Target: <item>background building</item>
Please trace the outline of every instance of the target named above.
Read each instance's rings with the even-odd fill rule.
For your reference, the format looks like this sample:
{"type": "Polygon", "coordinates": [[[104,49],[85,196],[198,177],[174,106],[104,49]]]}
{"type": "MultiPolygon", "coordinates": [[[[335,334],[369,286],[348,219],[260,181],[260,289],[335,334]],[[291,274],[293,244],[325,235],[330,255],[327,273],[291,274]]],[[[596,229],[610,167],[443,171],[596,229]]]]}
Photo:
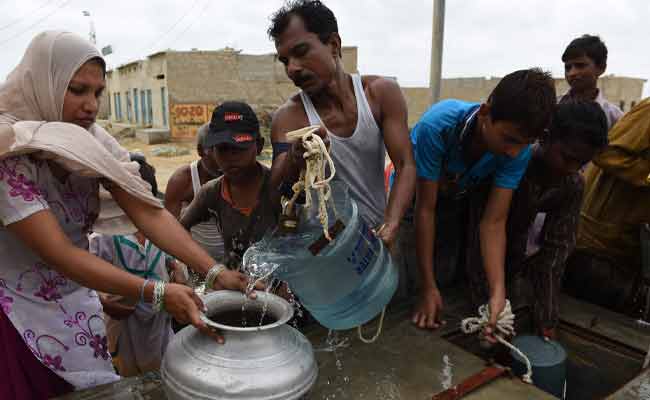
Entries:
{"type": "MultiPolygon", "coordinates": [[[[258,55],[249,55],[228,48],[218,51],[166,51],[150,55],[147,59],[125,64],[107,73],[106,105],[104,111],[112,122],[162,129],[168,129],[173,139],[193,138],[199,126],[209,120],[212,110],[223,101],[230,100],[246,101],[255,109],[263,125],[269,126],[272,112],[298,90],[286,76],[284,66],[277,61],[274,54],[258,55]]],[[[357,71],[357,47],[344,47],[342,51],[344,65],[347,71],[357,71]]]]}
{"type": "MultiPolygon", "coordinates": [[[[286,76],[283,65],[277,61],[274,54],[249,55],[233,49],[228,48],[216,51],[166,51],[153,54],[145,59],[128,63],[108,72],[106,96],[103,105],[102,116],[114,123],[123,123],[143,128],[151,128],[164,131],[174,139],[189,139],[194,137],[199,126],[208,121],[215,106],[226,100],[239,100],[248,102],[256,111],[263,126],[269,126],[272,112],[298,90],[286,76]]],[[[641,100],[645,79],[608,75],[599,79],[599,85],[605,98],[627,111],[641,100]]],[[[500,78],[471,77],[442,79],[441,98],[456,98],[472,101],[485,101],[500,78]]],[[[409,111],[409,125],[413,125],[430,106],[431,93],[429,87],[403,87],[409,111]]],[[[348,72],[357,72],[357,47],[343,47],[343,65],[348,72]]],[[[558,95],[567,92],[568,86],[563,78],[557,78],[556,83],[558,95]]]]}

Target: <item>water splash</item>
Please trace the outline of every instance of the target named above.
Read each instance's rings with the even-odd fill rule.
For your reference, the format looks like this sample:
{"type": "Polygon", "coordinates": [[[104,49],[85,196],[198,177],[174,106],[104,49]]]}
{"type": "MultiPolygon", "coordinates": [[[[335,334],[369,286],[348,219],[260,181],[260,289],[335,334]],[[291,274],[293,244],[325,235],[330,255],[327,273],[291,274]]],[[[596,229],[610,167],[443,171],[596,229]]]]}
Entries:
{"type": "Polygon", "coordinates": [[[338,331],[329,330],[323,344],[314,350],[318,352],[330,352],[334,357],[335,373],[327,378],[328,389],[320,399],[327,400],[339,399],[344,400],[358,399],[357,395],[350,394],[348,389],[352,380],[345,372],[344,364],[339,350],[350,347],[350,341],[348,337],[345,337],[338,331]]]}
{"type": "Polygon", "coordinates": [[[348,337],[342,337],[339,331],[329,330],[327,336],[323,345],[319,347],[314,349],[315,352],[335,352],[339,349],[348,348],[350,345],[350,341],[348,337]]]}
{"type": "MultiPolygon", "coordinates": [[[[244,302],[242,304],[242,313],[243,319],[242,323],[245,328],[249,324],[245,317],[245,311],[250,300],[249,296],[255,288],[258,282],[266,283],[273,273],[280,265],[276,263],[268,263],[264,262],[259,264],[255,263],[242,264],[241,272],[245,274],[249,277],[248,285],[244,294],[245,298],[244,302]]],[[[265,315],[268,306],[268,301],[265,301],[263,307],[264,311],[260,320],[260,325],[265,315]]],[[[272,285],[266,285],[266,292],[269,293],[272,285]]]]}
{"type": "MultiPolygon", "coordinates": [[[[277,280],[278,279],[273,279],[270,284],[267,284],[266,287],[265,292],[268,294],[272,292],[275,292],[277,288],[281,285],[281,281],[277,280]]],[[[264,301],[260,320],[258,326],[261,327],[263,323],[265,317],[268,310],[268,296],[266,296],[264,301]]]]}
{"type": "Polygon", "coordinates": [[[449,356],[445,354],[442,359],[443,363],[443,367],[441,372],[439,375],[440,382],[444,391],[452,387],[453,377],[453,371],[452,367],[454,366],[451,361],[449,356]]]}
{"type": "Polygon", "coordinates": [[[280,265],[276,263],[272,263],[265,262],[258,264],[256,263],[244,264],[241,269],[241,272],[249,276],[249,281],[247,286],[246,293],[248,295],[254,290],[255,286],[258,282],[266,283],[271,276],[280,265]]]}
{"type": "Polygon", "coordinates": [[[294,317],[291,323],[294,328],[299,329],[299,320],[303,320],[304,314],[303,307],[287,283],[287,287],[286,288],[288,296],[287,302],[293,307],[294,313],[294,317]]]}

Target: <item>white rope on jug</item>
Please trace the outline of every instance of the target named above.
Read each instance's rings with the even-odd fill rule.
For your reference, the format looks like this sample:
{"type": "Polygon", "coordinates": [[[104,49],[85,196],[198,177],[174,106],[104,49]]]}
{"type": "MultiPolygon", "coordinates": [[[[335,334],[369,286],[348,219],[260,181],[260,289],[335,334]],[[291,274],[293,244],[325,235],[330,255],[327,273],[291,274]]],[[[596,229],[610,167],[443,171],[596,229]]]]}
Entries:
{"type": "MultiPolygon", "coordinates": [[[[515,335],[514,325],[515,315],[512,311],[510,302],[506,299],[506,304],[498,319],[494,336],[498,342],[509,348],[516,353],[525,361],[527,369],[527,373],[522,376],[522,380],[527,383],[532,384],[532,366],[527,356],[516,347],[503,338],[515,335]]],[[[488,305],[484,304],[479,307],[478,311],[479,317],[472,317],[461,320],[461,329],[463,333],[468,334],[479,332],[489,324],[490,313],[488,305]]]]}
{"type": "Polygon", "coordinates": [[[386,307],[384,307],[381,314],[379,321],[379,324],[377,330],[375,334],[372,338],[368,339],[364,337],[362,331],[362,326],[364,325],[359,325],[357,328],[358,332],[358,336],[361,341],[366,344],[371,344],[375,342],[379,337],[381,334],[383,326],[384,316],[385,318],[386,307]]]}
{"type": "Polygon", "coordinates": [[[320,222],[323,227],[325,237],[331,241],[329,233],[329,223],[327,209],[327,202],[331,197],[331,190],[329,183],[334,177],[336,173],[334,163],[330,156],[327,148],[321,137],[314,133],[320,129],[320,126],[309,126],[286,134],[289,141],[301,140],[303,146],[306,150],[302,157],[306,160],[306,168],[301,170],[300,177],[296,183],[292,187],[294,194],[287,204],[287,210],[291,211],[300,193],[304,190],[306,198],[305,208],[310,208],[312,204],[312,199],[310,189],[316,190],[319,202],[319,218],[320,222]],[[329,176],[325,178],[326,166],[329,166],[330,172],[329,176]]]}

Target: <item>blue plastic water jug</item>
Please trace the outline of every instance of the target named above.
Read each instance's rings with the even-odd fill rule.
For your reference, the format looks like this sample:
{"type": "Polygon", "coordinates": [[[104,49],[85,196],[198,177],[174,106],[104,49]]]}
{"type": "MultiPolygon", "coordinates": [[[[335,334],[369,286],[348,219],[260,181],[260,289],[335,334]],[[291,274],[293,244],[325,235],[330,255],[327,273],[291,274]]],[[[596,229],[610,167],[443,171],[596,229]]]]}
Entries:
{"type": "Polygon", "coordinates": [[[396,292],[398,281],[398,271],[384,245],[372,232],[372,228],[359,214],[356,202],[349,197],[347,187],[341,181],[331,184],[335,208],[328,207],[329,225],[333,225],[338,220],[345,224],[345,228],[315,255],[309,249],[324,233],[317,216],[317,198],[313,192],[315,203],[311,210],[303,210],[296,234],[280,234],[276,232],[266,237],[259,243],[248,249],[243,258],[244,265],[268,263],[279,264],[274,276],[287,282],[305,308],[326,328],[340,330],[353,328],[369,321],[379,314],[396,292]]]}

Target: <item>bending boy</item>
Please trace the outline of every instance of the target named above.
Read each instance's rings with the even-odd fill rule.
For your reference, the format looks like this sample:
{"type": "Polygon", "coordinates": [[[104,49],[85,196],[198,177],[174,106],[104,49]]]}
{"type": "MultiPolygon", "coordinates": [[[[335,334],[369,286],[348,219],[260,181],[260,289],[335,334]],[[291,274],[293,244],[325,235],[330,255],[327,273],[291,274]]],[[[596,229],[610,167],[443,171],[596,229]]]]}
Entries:
{"type": "Polygon", "coordinates": [[[530,144],[540,137],[549,124],[556,101],[554,82],[550,75],[537,69],[515,71],[501,80],[484,104],[470,103],[458,100],[445,100],[434,105],[423,116],[411,133],[417,168],[415,221],[416,229],[416,248],[420,278],[420,295],[412,320],[420,328],[435,328],[439,326],[442,298],[434,279],[433,253],[435,237],[435,222],[439,195],[455,199],[464,197],[468,189],[495,175],[480,226],[481,253],[490,291],[491,326],[496,323],[496,318],[505,306],[504,262],[506,243],[506,222],[513,191],[524,173],[531,154],[530,144]]]}

